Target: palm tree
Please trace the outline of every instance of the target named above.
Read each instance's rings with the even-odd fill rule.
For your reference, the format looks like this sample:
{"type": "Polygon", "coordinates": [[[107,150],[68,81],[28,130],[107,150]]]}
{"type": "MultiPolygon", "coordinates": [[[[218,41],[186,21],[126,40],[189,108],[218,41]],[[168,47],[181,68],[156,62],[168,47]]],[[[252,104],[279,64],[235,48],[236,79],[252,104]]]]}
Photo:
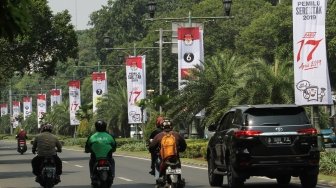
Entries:
{"type": "Polygon", "coordinates": [[[218,118],[218,113],[220,113],[227,108],[230,100],[230,91],[236,84],[236,72],[240,65],[240,60],[232,55],[223,53],[212,58],[204,64],[204,68],[200,66],[193,73],[197,79],[186,82],[185,87],[168,102],[166,109],[169,109],[167,113],[175,119],[179,119],[182,121],[189,121],[193,119],[194,115],[201,111],[204,108],[206,115],[205,119],[208,124],[218,118]]]}
{"type": "Polygon", "coordinates": [[[126,138],[129,134],[130,130],[128,123],[128,113],[127,90],[124,82],[118,82],[116,87],[111,88],[108,93],[101,101],[97,106],[97,112],[96,114],[97,118],[105,119],[108,123],[111,128],[112,128],[115,135],[120,135],[126,138]]]}
{"type": "Polygon", "coordinates": [[[248,62],[242,67],[239,76],[239,86],[235,89],[233,97],[232,104],[270,104],[293,103],[294,99],[294,92],[293,69],[291,61],[286,61],[273,65],[267,64],[263,59],[257,59],[257,60],[248,62]]]}

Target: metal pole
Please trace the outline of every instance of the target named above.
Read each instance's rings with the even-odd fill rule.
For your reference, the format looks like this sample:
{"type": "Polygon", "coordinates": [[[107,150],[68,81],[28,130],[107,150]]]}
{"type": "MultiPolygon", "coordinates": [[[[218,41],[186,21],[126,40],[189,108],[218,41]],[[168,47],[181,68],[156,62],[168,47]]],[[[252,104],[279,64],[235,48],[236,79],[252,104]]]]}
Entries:
{"type": "Polygon", "coordinates": [[[189,27],[192,27],[192,21],[191,18],[192,20],[191,16],[191,12],[189,11],[188,21],[189,25],[189,27]]]}
{"type": "MultiPolygon", "coordinates": [[[[159,30],[159,94],[161,98],[162,94],[162,57],[163,43],[162,39],[163,35],[163,30],[161,27],[159,30]]],[[[162,112],[162,107],[160,104],[159,111],[161,115],[162,112]]]]}
{"type": "Polygon", "coordinates": [[[13,135],[13,130],[12,117],[13,119],[12,115],[13,117],[12,104],[12,95],[11,84],[10,82],[9,95],[9,103],[10,117],[10,134],[13,135]]]}
{"type": "Polygon", "coordinates": [[[136,44],[134,42],[133,47],[133,53],[135,57],[136,55],[136,44]]]}

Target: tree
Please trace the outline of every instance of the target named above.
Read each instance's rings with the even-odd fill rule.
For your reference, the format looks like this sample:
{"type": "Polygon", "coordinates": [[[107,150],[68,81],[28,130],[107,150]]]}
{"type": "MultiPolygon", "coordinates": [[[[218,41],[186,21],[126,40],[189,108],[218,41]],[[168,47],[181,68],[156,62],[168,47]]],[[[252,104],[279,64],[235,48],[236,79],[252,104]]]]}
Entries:
{"type": "Polygon", "coordinates": [[[237,83],[238,85],[235,89],[230,102],[232,105],[245,104],[290,104],[294,102],[294,73],[292,61],[282,62],[276,66],[270,65],[265,61],[261,59],[255,59],[257,60],[247,62],[243,65],[238,73],[238,77],[240,78],[237,83]]]}
{"type": "Polygon", "coordinates": [[[30,74],[33,72],[40,72],[44,77],[55,75],[55,67],[58,62],[65,62],[68,57],[77,57],[77,40],[73,25],[70,24],[70,14],[66,11],[53,16],[45,0],[35,0],[29,2],[29,7],[27,10],[31,16],[31,18],[27,24],[29,26],[25,32],[12,41],[8,41],[5,39],[1,39],[0,48],[0,60],[5,63],[0,65],[0,72],[2,73],[1,82],[4,82],[13,76],[14,71],[18,71],[22,74],[26,73],[30,74]]]}
{"type": "Polygon", "coordinates": [[[28,23],[31,18],[31,16],[28,11],[31,2],[28,0],[15,1],[9,0],[1,0],[0,3],[0,38],[2,37],[11,41],[17,36],[24,33],[28,28],[28,23]]]}

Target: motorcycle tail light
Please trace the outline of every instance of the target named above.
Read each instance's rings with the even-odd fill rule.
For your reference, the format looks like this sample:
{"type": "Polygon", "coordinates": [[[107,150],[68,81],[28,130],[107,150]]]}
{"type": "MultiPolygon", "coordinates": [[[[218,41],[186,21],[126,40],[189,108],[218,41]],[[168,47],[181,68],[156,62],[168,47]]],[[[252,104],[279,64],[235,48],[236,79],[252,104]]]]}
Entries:
{"type": "Polygon", "coordinates": [[[235,131],[234,136],[238,138],[247,137],[251,137],[260,135],[262,132],[263,131],[255,130],[240,130],[236,132],[235,131]]]}
{"type": "Polygon", "coordinates": [[[314,128],[304,128],[306,129],[301,129],[297,131],[297,133],[307,135],[317,135],[317,130],[314,128]]]}
{"type": "Polygon", "coordinates": [[[103,166],[107,165],[107,160],[99,160],[98,162],[98,166],[103,166]]]}

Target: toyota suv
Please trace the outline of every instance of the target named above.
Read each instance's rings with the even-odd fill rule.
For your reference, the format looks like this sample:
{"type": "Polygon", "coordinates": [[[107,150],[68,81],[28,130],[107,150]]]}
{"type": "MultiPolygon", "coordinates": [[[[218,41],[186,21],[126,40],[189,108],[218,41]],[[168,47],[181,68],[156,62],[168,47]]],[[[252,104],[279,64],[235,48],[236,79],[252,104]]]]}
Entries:
{"type": "Polygon", "coordinates": [[[264,176],[276,179],[278,184],[284,186],[289,184],[292,176],[301,178],[300,179],[303,188],[311,188],[316,187],[319,170],[320,151],[318,145],[317,130],[311,125],[304,108],[296,105],[269,104],[267,105],[246,105],[234,107],[227,111],[218,122],[209,126],[209,131],[215,132],[209,141],[207,149],[208,175],[209,182],[211,186],[221,186],[223,183],[223,177],[227,176],[228,187],[242,187],[246,179],[252,176],[264,176]]]}

